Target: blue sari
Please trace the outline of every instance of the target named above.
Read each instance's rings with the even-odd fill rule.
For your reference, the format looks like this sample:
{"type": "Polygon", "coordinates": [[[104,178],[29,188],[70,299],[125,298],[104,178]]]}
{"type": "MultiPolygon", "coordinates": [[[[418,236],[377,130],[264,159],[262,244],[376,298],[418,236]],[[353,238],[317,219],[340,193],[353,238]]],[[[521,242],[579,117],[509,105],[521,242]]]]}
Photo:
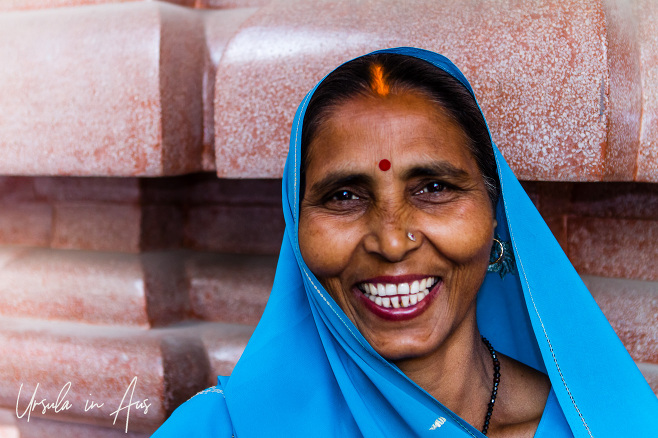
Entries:
{"type": "MultiPolygon", "coordinates": [[[[315,88],[304,98],[295,116],[283,180],[283,207],[286,225],[272,292],[261,320],[231,376],[219,378],[218,385],[199,394],[178,408],[153,437],[321,437],[480,437],[484,436],[404,375],[396,366],[378,355],[309,270],[300,253],[298,238],[301,128],[306,108],[315,88]]],[[[547,374],[553,386],[535,437],[642,437],[657,436],[658,401],[495,145],[493,146],[502,190],[496,211],[497,234],[512,244],[517,271],[502,277],[496,273],[488,274],[477,296],[479,330],[499,351],[547,374]]],[[[414,48],[396,48],[382,51],[418,57],[449,73],[474,95],[466,78],[445,56],[414,48]]]]}

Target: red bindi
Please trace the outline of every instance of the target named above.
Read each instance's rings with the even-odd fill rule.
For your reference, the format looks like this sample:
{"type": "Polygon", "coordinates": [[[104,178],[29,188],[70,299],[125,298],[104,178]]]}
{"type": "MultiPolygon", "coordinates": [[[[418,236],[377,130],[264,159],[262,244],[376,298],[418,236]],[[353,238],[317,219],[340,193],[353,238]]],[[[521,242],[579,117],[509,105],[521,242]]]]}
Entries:
{"type": "Polygon", "coordinates": [[[379,166],[380,170],[385,171],[389,170],[391,166],[391,165],[390,161],[386,159],[383,159],[379,162],[379,166]]]}

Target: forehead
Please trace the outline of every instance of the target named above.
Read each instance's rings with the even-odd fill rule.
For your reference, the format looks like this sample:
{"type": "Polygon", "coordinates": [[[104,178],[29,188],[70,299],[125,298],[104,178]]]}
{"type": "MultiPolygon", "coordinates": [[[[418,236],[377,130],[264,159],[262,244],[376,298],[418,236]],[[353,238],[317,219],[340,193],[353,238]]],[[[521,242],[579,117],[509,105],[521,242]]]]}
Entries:
{"type": "Polygon", "coordinates": [[[422,159],[456,161],[463,166],[465,161],[473,161],[468,147],[468,138],[458,123],[454,121],[442,107],[419,93],[406,93],[402,94],[390,94],[386,97],[362,96],[351,99],[333,108],[324,119],[309,147],[307,171],[328,167],[353,167],[358,165],[377,164],[382,159],[389,159],[396,168],[407,162],[422,159]]]}

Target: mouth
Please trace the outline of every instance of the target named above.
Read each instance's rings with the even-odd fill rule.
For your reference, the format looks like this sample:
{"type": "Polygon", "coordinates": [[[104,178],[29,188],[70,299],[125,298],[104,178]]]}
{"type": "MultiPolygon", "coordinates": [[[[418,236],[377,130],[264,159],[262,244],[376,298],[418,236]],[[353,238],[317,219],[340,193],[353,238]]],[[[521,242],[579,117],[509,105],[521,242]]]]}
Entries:
{"type": "Polygon", "coordinates": [[[441,278],[428,276],[408,282],[380,282],[375,280],[359,283],[356,287],[365,301],[367,307],[381,318],[397,320],[413,318],[422,312],[436,294],[441,278]]]}

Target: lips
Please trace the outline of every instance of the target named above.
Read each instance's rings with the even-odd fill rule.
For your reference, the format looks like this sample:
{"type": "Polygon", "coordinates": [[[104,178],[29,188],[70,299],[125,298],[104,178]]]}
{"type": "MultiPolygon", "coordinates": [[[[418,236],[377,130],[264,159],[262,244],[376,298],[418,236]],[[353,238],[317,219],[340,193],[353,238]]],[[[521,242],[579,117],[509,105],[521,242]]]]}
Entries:
{"type": "Polygon", "coordinates": [[[388,319],[407,319],[415,317],[423,311],[427,306],[432,297],[429,295],[436,290],[435,286],[440,282],[440,278],[427,276],[407,282],[389,282],[371,280],[357,284],[357,288],[365,302],[367,307],[379,316],[388,319]]]}

